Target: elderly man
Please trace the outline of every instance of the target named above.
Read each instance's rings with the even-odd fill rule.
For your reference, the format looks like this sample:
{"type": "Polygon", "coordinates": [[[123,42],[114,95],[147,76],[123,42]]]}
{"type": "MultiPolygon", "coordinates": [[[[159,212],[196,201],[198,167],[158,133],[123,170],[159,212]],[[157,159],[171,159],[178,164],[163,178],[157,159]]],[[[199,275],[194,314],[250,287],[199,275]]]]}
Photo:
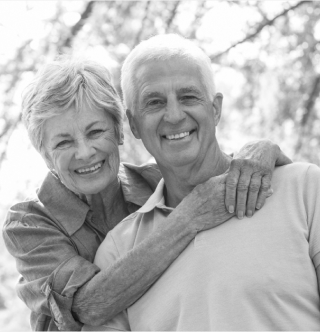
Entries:
{"type": "MultiPolygon", "coordinates": [[[[171,265],[153,286],[135,303],[102,328],[108,330],[320,330],[320,305],[318,288],[320,257],[320,169],[314,165],[297,163],[276,169],[271,183],[275,193],[267,200],[264,210],[259,211],[251,218],[240,221],[235,218],[215,229],[199,232],[195,239],[171,265]]],[[[221,114],[223,96],[215,91],[209,58],[191,42],[175,35],[163,35],[153,37],[137,46],[126,59],[122,72],[122,85],[130,125],[135,137],[142,140],[145,146],[157,161],[163,177],[156,190],[143,207],[116,226],[109,234],[98,250],[95,261],[99,267],[106,268],[116,260],[126,255],[148,235],[153,232],[184,198],[196,187],[212,177],[218,177],[222,180],[217,186],[224,186],[224,173],[230,165],[230,158],[221,151],[215,133],[221,114]]],[[[216,203],[225,199],[217,194],[216,203]]],[[[190,199],[190,212],[193,203],[190,199]]]]}

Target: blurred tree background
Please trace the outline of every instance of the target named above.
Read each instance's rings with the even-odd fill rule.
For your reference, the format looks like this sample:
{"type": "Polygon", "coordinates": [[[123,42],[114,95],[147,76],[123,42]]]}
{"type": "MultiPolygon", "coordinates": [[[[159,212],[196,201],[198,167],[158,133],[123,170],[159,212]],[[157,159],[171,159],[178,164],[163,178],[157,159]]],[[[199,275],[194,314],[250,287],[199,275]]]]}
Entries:
{"type": "MultiPolygon", "coordinates": [[[[30,144],[22,124],[20,115],[21,93],[41,66],[58,55],[66,53],[93,59],[107,66],[113,74],[114,82],[120,92],[119,79],[121,64],[132,48],[142,40],[159,33],[178,33],[193,40],[210,56],[216,77],[217,90],[224,94],[224,111],[218,133],[222,148],[227,152],[237,151],[246,141],[267,137],[278,143],[285,152],[296,161],[307,161],[320,164],[320,2],[306,1],[199,1],[0,1],[0,210],[1,226],[10,205],[25,198],[38,186],[46,171],[45,165],[30,144]]],[[[18,278],[14,261],[6,251],[1,237],[0,242],[0,326],[2,330],[29,330],[28,310],[15,294],[15,285],[18,278]]],[[[152,158],[134,138],[125,122],[125,144],[121,152],[123,160],[139,164],[152,158]]]]}

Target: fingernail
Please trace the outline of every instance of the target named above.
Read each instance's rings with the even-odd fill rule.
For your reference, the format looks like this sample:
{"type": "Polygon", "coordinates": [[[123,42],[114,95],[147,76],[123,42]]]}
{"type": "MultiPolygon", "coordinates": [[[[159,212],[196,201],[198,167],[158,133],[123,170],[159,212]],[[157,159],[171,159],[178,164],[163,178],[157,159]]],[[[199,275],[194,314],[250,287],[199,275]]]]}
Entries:
{"type": "Polygon", "coordinates": [[[233,213],[234,211],[234,206],[230,205],[232,206],[229,206],[229,213],[233,213]]]}
{"type": "Polygon", "coordinates": [[[238,213],[238,217],[239,219],[243,219],[243,215],[244,216],[242,211],[239,211],[238,213]]]}
{"type": "Polygon", "coordinates": [[[260,209],[261,208],[261,204],[257,204],[256,207],[256,209],[260,209]]]}
{"type": "Polygon", "coordinates": [[[253,213],[251,210],[248,210],[247,215],[247,217],[252,217],[253,213]]]}

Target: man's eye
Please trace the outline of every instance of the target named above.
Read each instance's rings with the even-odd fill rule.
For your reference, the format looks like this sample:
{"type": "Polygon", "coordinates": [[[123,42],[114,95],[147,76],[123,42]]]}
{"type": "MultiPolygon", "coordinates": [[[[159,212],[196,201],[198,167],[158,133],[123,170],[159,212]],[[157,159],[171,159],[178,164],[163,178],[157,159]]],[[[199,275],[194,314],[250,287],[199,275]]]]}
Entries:
{"type": "Polygon", "coordinates": [[[158,99],[154,99],[156,100],[152,100],[148,101],[147,105],[150,106],[154,106],[161,105],[162,103],[162,101],[158,99]]]}
{"type": "Polygon", "coordinates": [[[185,101],[190,101],[195,100],[198,98],[196,96],[192,95],[187,95],[180,98],[185,101]]]}

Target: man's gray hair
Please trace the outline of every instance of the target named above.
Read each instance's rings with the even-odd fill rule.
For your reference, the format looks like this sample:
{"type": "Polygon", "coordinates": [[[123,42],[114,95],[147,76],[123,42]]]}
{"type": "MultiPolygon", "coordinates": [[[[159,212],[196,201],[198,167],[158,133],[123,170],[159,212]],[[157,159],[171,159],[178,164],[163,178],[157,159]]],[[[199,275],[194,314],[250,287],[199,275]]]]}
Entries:
{"type": "Polygon", "coordinates": [[[215,89],[213,75],[210,58],[197,46],[191,41],[175,34],[156,35],[147,40],[143,41],[133,49],[126,59],[122,67],[121,74],[121,87],[122,89],[125,108],[134,111],[136,98],[138,93],[136,83],[135,73],[139,67],[149,61],[156,60],[166,61],[172,58],[178,58],[185,59],[198,66],[207,93],[210,100],[213,100],[215,89]]]}
{"type": "Polygon", "coordinates": [[[28,86],[24,92],[22,102],[22,117],[25,124],[31,141],[36,150],[40,152],[43,146],[43,128],[45,121],[55,116],[60,115],[66,112],[73,106],[78,112],[87,106],[104,111],[110,115],[114,122],[116,136],[121,141],[123,115],[124,111],[121,99],[112,85],[110,73],[105,67],[95,62],[88,60],[75,59],[68,56],[61,56],[60,58],[44,66],[36,75],[32,83],[28,86]]]}

